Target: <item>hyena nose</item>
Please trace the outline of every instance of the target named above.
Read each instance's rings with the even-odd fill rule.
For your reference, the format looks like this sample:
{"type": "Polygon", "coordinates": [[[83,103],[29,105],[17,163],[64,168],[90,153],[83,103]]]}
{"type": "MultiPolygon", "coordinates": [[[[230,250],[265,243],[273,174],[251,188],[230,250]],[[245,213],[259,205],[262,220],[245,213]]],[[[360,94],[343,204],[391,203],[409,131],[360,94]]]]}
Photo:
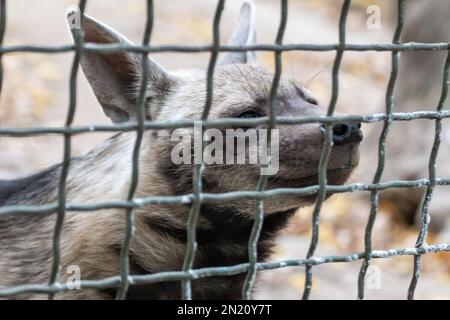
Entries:
{"type": "MultiPolygon", "coordinates": [[[[342,145],[352,143],[358,143],[362,141],[363,135],[361,129],[361,124],[359,123],[355,124],[351,123],[337,123],[332,126],[332,138],[334,145],[342,145]]],[[[322,124],[322,131],[324,131],[324,127],[322,124]]]]}

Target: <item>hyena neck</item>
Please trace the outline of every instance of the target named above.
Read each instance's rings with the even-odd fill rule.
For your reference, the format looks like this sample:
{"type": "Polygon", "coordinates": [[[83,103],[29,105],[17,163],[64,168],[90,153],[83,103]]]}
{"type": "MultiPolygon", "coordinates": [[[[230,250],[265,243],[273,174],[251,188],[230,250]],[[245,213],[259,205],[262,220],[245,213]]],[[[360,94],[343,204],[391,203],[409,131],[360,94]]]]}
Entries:
{"type": "MultiPolygon", "coordinates": [[[[203,204],[201,210],[201,218],[196,228],[197,248],[194,263],[194,269],[223,266],[230,266],[248,263],[249,259],[248,244],[254,220],[244,219],[232,209],[222,211],[216,207],[203,204]]],[[[167,257],[165,262],[166,266],[159,270],[149,270],[147,265],[140,263],[146,259],[135,250],[132,259],[132,269],[139,273],[155,272],[181,269],[187,242],[186,229],[177,226],[169,219],[165,219],[161,216],[148,215],[145,221],[147,226],[155,233],[165,238],[164,243],[171,243],[170,247],[158,244],[159,251],[165,247],[169,250],[161,254],[167,257]],[[171,251],[178,249],[181,254],[173,264],[171,251]]],[[[245,278],[245,273],[231,276],[218,276],[195,280],[192,284],[193,299],[240,299],[245,278]]],[[[274,241],[276,237],[294,213],[295,209],[267,216],[264,221],[257,247],[258,262],[266,261],[274,246],[274,241]]],[[[169,282],[171,283],[153,284],[143,288],[131,286],[128,298],[135,299],[162,297],[169,299],[179,299],[181,292],[179,282],[169,282]]]]}
{"type": "MultiPolygon", "coordinates": [[[[248,244],[255,220],[242,215],[236,208],[229,208],[221,210],[213,205],[202,205],[201,216],[207,221],[210,227],[205,229],[199,228],[199,246],[210,247],[212,251],[217,252],[217,256],[212,255],[206,258],[205,266],[217,266],[219,261],[223,265],[231,265],[249,262],[248,244]]],[[[292,209],[285,211],[265,216],[257,247],[258,261],[266,261],[272,252],[276,238],[285,227],[296,210],[292,209]]],[[[256,205],[255,207],[255,217],[256,215],[256,205]]]]}

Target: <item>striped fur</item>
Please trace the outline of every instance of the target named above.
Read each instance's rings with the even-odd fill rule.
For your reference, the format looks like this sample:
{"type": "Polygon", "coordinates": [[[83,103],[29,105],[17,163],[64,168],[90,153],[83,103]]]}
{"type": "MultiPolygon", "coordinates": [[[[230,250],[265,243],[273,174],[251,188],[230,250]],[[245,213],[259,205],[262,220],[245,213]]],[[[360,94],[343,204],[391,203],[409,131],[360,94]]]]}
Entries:
{"type": "MultiPolygon", "coordinates": [[[[124,210],[104,209],[85,213],[66,212],[61,241],[61,264],[59,281],[65,281],[69,275],[67,271],[71,265],[79,266],[82,280],[96,279],[118,275],[120,271],[119,256],[125,232],[124,210]]],[[[55,215],[35,215],[0,216],[0,286],[5,287],[28,283],[47,283],[52,260],[51,250],[55,215]]],[[[111,200],[126,199],[130,183],[132,152],[135,140],[135,132],[117,134],[86,154],[72,159],[67,180],[67,202],[88,204],[111,200]]],[[[131,245],[130,256],[132,274],[145,274],[181,269],[186,249],[186,229],[189,205],[152,205],[134,210],[135,230],[131,245]]],[[[248,261],[248,242],[255,215],[256,204],[254,200],[245,199],[226,202],[202,204],[197,230],[198,244],[194,267],[230,266],[248,261]]],[[[256,110],[262,115],[267,115],[269,96],[273,74],[257,66],[244,63],[217,65],[214,78],[214,98],[212,104],[210,118],[236,117],[247,109],[256,110]]],[[[156,120],[200,119],[205,102],[206,79],[204,70],[190,70],[173,73],[153,75],[148,83],[147,102],[148,118],[156,120]]],[[[302,187],[317,184],[317,169],[323,142],[320,124],[280,126],[280,169],[277,175],[269,179],[267,189],[286,187],[302,187]]],[[[157,131],[150,130],[145,132],[140,153],[140,174],[136,197],[186,194],[192,192],[193,165],[174,165],[170,157],[174,143],[160,135],[157,131]]],[[[131,88],[136,88],[139,78],[114,75],[114,63],[126,64],[128,58],[112,56],[102,63],[91,63],[90,59],[102,61],[103,57],[85,55],[82,61],[83,70],[90,69],[88,78],[104,109],[111,108],[110,101],[130,101],[129,107],[121,103],[119,111],[105,111],[115,122],[127,118],[132,119],[136,94],[131,88]],[[129,89],[126,100],[103,95],[108,81],[117,81],[113,86],[129,89]],[[96,79],[89,78],[95,74],[92,68],[105,68],[96,79]],[[135,81],[126,85],[119,81],[135,81]]],[[[0,181],[0,206],[22,204],[33,205],[57,202],[57,189],[61,165],[57,165],[33,176],[13,181],[0,181]]],[[[286,225],[297,208],[311,204],[315,197],[280,196],[265,201],[265,219],[258,247],[259,261],[267,260],[277,235],[286,225]]],[[[207,165],[204,172],[203,189],[210,194],[243,190],[254,190],[259,177],[258,165],[207,165]]],[[[277,95],[277,116],[323,115],[325,110],[306,97],[301,89],[289,80],[282,80],[277,95]]],[[[230,277],[216,277],[193,281],[193,299],[240,299],[244,274],[230,277]]],[[[329,184],[343,184],[358,161],[357,142],[333,147],[329,164],[328,180],[329,184]]],[[[127,299],[176,299],[180,297],[180,284],[176,282],[130,287],[127,299]]],[[[114,297],[116,289],[107,288],[103,290],[72,290],[56,295],[61,299],[108,299],[114,297]]],[[[46,298],[41,294],[28,294],[17,297],[32,299],[46,298]]],[[[100,27],[86,26],[92,33],[100,27]]],[[[185,133],[192,133],[192,128],[184,128],[185,133]]],[[[136,69],[133,74],[138,75],[140,71],[136,69]]],[[[96,34],[92,39],[103,36],[96,34]]]]}

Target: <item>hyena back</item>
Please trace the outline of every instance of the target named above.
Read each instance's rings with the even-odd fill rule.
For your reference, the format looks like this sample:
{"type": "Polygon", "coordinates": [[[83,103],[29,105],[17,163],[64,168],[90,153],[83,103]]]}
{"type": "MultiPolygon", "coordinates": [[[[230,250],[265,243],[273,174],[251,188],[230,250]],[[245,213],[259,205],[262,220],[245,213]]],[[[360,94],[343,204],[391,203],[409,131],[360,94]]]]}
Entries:
{"type": "MultiPolygon", "coordinates": [[[[61,237],[61,264],[59,281],[67,280],[67,270],[74,265],[79,268],[83,280],[98,279],[118,275],[120,271],[119,257],[125,233],[124,209],[103,209],[92,212],[81,213],[67,212],[61,237]]],[[[52,260],[52,242],[55,214],[35,215],[0,216],[0,286],[8,287],[26,283],[47,283],[52,260]]],[[[72,158],[67,181],[67,203],[93,203],[126,198],[130,184],[132,154],[136,136],[135,132],[124,132],[115,135],[85,155],[72,158]]],[[[147,274],[173,270],[181,270],[186,249],[186,230],[189,206],[160,204],[134,209],[135,229],[130,250],[130,269],[132,274],[147,274]]],[[[195,258],[195,268],[232,265],[248,262],[248,242],[256,211],[256,200],[245,199],[226,202],[202,203],[197,228],[198,247],[195,258]]],[[[245,52],[227,52],[222,58],[214,73],[213,89],[214,94],[209,118],[253,118],[268,116],[268,103],[273,77],[272,73],[257,65],[254,53],[245,52]]],[[[141,55],[130,52],[122,52],[106,54],[83,52],[80,64],[105,114],[115,123],[137,120],[135,109],[142,73],[141,55]]],[[[204,70],[167,71],[149,58],[149,78],[145,102],[147,120],[200,120],[206,100],[206,76],[204,70]]],[[[320,124],[279,125],[279,171],[270,177],[266,188],[298,188],[317,184],[317,170],[323,143],[323,131],[320,124]]],[[[174,164],[170,156],[176,142],[162,138],[158,130],[147,130],[144,135],[140,151],[139,182],[135,196],[140,197],[187,194],[191,192],[194,164],[174,164]]],[[[0,206],[17,205],[35,205],[56,203],[58,182],[61,168],[60,164],[33,176],[13,181],[0,181],[0,206]]],[[[328,167],[328,183],[338,185],[344,183],[358,162],[358,145],[362,137],[358,125],[342,123],[333,127],[333,146],[328,167]]],[[[214,164],[206,166],[203,175],[203,192],[219,193],[243,190],[254,190],[260,175],[259,164],[214,164]]],[[[312,203],[316,197],[279,196],[265,201],[265,219],[258,246],[258,260],[263,261],[268,258],[276,236],[298,208],[312,203]]],[[[324,110],[305,89],[284,78],[279,85],[276,102],[277,116],[294,117],[325,114],[324,110]]],[[[240,299],[244,275],[194,280],[193,285],[193,299],[240,299]]],[[[164,282],[148,285],[130,286],[127,299],[176,299],[180,297],[180,282],[164,282]]],[[[84,16],[82,20],[85,41],[99,43],[130,43],[123,36],[90,17],[84,16]]],[[[247,1],[243,6],[231,41],[233,45],[251,45],[255,41],[253,4],[247,1]]],[[[117,289],[109,288],[102,290],[74,290],[58,293],[57,299],[113,299],[117,289]]],[[[19,298],[44,298],[45,294],[27,294],[19,298]]],[[[177,129],[186,134],[192,133],[193,128],[177,129]]],[[[265,129],[267,125],[258,125],[255,130],[265,129]]]]}

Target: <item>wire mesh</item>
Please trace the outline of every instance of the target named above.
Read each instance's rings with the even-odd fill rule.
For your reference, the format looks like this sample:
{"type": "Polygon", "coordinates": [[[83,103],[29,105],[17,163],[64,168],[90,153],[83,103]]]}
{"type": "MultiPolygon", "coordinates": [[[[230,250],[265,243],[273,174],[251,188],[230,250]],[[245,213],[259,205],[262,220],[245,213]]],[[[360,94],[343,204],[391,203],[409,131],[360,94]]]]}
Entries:
{"type": "MultiPolygon", "coordinates": [[[[147,0],[147,19],[142,45],[84,43],[82,30],[73,30],[75,44],[58,46],[3,45],[6,23],[6,0],[0,0],[0,95],[3,76],[1,56],[18,52],[55,54],[67,52],[75,52],[69,82],[69,105],[65,125],[61,127],[29,128],[10,128],[0,127],[0,136],[23,137],[50,134],[62,135],[64,139],[63,160],[58,190],[58,202],[41,205],[13,205],[0,208],[0,215],[55,214],[56,218],[53,237],[53,260],[48,284],[27,284],[0,289],[0,297],[10,297],[25,293],[46,293],[51,300],[58,293],[70,290],[67,284],[58,281],[60,262],[60,240],[66,211],[80,214],[99,209],[123,209],[125,213],[126,229],[120,257],[121,275],[95,280],[80,280],[81,289],[119,288],[116,299],[125,299],[130,284],[149,284],[164,281],[180,281],[182,286],[182,299],[192,299],[191,282],[196,279],[218,276],[228,276],[247,273],[241,297],[249,300],[257,271],[291,267],[305,267],[306,271],[303,299],[309,299],[312,286],[312,267],[320,264],[362,261],[358,279],[358,299],[364,299],[365,277],[371,260],[403,256],[414,256],[414,269],[407,297],[412,300],[420,275],[421,256],[425,254],[450,251],[450,244],[427,245],[426,241],[430,219],[429,206],[435,186],[450,185],[450,179],[436,177],[436,161],[441,138],[442,119],[450,118],[450,112],[443,109],[448,93],[450,61],[450,43],[399,43],[404,19],[405,0],[398,0],[397,27],[391,44],[346,44],[346,20],[352,0],[344,0],[339,21],[339,42],[335,44],[282,44],[288,16],[288,0],[281,0],[281,17],[275,44],[235,46],[222,46],[219,40],[220,19],[226,0],[218,0],[212,27],[213,40],[211,45],[193,46],[169,45],[155,46],[149,45],[153,22],[153,0],[147,0]],[[268,176],[262,175],[255,191],[243,191],[214,194],[202,192],[202,180],[203,162],[195,166],[192,193],[176,196],[155,196],[136,198],[135,193],[139,178],[139,151],[145,130],[192,127],[196,121],[187,120],[167,121],[146,121],[144,104],[148,75],[148,54],[155,52],[183,52],[188,53],[207,52],[211,54],[207,71],[207,95],[201,122],[203,128],[235,125],[250,127],[266,123],[270,130],[281,124],[323,123],[325,127],[325,137],[318,173],[320,184],[302,188],[285,188],[264,190],[268,176]],[[136,107],[137,121],[133,123],[106,125],[72,126],[76,105],[76,82],[80,56],[83,51],[108,53],[128,51],[139,53],[142,58],[143,73],[136,107]],[[66,180],[71,158],[71,138],[75,135],[90,132],[122,132],[135,131],[136,137],[132,157],[132,172],[127,199],[88,204],[66,202],[66,180]],[[269,101],[269,116],[256,119],[229,119],[207,120],[213,97],[213,79],[218,53],[227,51],[272,51],[275,57],[275,70],[269,101]],[[130,275],[128,254],[133,233],[133,210],[153,204],[191,205],[187,229],[187,247],[182,270],[142,275],[130,275]],[[255,220],[248,245],[250,262],[226,267],[193,268],[196,248],[196,226],[201,204],[229,201],[240,199],[256,199],[255,220]],[[293,51],[337,51],[332,72],[332,95],[326,116],[287,117],[276,117],[276,94],[282,71],[282,52],[293,51]],[[317,198],[313,213],[311,242],[306,258],[271,262],[258,262],[257,244],[264,218],[264,200],[283,195],[307,196],[315,194],[317,198]],[[392,51],[392,69],[386,93],[386,110],[383,114],[333,116],[339,94],[339,71],[344,51],[392,51]],[[383,122],[384,126],[379,138],[377,170],[371,184],[356,183],[337,186],[327,185],[326,168],[332,145],[331,138],[331,124],[344,121],[370,123],[383,122]],[[365,232],[365,251],[342,256],[315,256],[319,238],[319,227],[321,206],[327,194],[353,192],[371,192],[371,209],[365,232]],[[397,113],[393,112],[393,99],[398,70],[400,51],[449,51],[444,67],[441,96],[436,111],[397,113]],[[415,188],[424,186],[428,188],[422,204],[420,229],[415,247],[386,250],[373,250],[372,245],[372,231],[378,212],[378,192],[391,188],[415,188]],[[435,120],[435,135],[429,162],[429,177],[416,180],[396,180],[381,182],[385,161],[385,143],[392,121],[411,121],[417,119],[435,120]]],[[[80,12],[84,11],[87,1],[81,0],[79,4],[80,12]]]]}
{"type": "MultiPolygon", "coordinates": [[[[373,180],[373,184],[380,183],[385,165],[385,145],[387,137],[392,121],[392,114],[394,93],[394,89],[398,74],[398,67],[399,55],[398,51],[392,51],[392,69],[386,93],[386,116],[382,130],[379,138],[378,149],[378,162],[376,171],[373,180]]],[[[373,190],[371,193],[371,200],[370,198],[371,208],[369,218],[366,228],[365,235],[365,251],[366,255],[360,270],[358,282],[358,298],[363,300],[364,296],[365,277],[368,269],[371,256],[372,246],[372,232],[375,222],[378,210],[379,199],[377,190],[373,190]]],[[[393,39],[393,43],[399,43],[401,34],[403,27],[403,19],[405,3],[403,0],[398,1],[397,25],[393,39]]]]}

